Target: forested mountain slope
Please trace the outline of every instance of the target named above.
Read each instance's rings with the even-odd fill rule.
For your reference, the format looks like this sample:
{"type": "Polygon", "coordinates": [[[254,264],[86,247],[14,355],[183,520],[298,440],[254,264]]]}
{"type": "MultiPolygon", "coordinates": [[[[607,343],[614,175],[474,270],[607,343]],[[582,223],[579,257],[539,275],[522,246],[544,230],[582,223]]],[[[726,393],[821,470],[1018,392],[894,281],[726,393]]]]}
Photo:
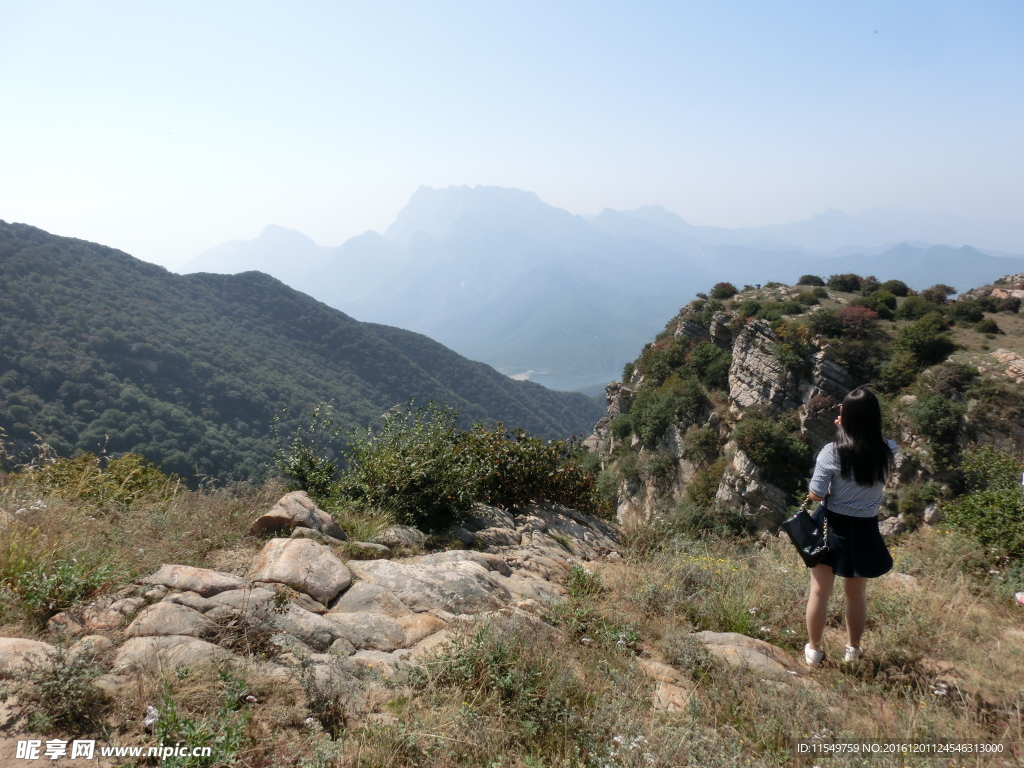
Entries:
{"type": "Polygon", "coordinates": [[[593,401],[580,395],[555,393],[533,384],[512,381],[487,366],[467,360],[421,335],[357,321],[261,273],[176,275],[99,244],[54,236],[28,225],[0,223],[0,425],[17,447],[24,448],[38,435],[64,454],[80,450],[139,453],[173,471],[192,477],[207,475],[222,479],[258,478],[266,469],[271,452],[269,420],[287,406],[294,416],[318,402],[333,402],[345,427],[366,425],[387,409],[410,398],[446,402],[461,409],[464,421],[499,420],[551,438],[585,432],[600,412],[593,401]]]}

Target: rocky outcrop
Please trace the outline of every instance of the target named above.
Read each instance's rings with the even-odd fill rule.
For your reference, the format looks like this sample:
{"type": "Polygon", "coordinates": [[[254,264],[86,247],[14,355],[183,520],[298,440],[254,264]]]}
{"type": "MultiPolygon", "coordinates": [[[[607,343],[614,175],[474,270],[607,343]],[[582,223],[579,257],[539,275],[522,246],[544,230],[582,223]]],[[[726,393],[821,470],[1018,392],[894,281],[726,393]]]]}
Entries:
{"type": "Polygon", "coordinates": [[[290,532],[297,528],[306,528],[342,541],[347,539],[346,534],[330,515],[318,507],[304,491],[294,491],[283,496],[272,508],[262,515],[250,526],[249,533],[253,535],[261,535],[285,531],[290,532]]]}
{"type": "MultiPolygon", "coordinates": [[[[617,555],[618,529],[611,523],[558,504],[540,503],[509,509],[479,505],[464,522],[480,549],[443,551],[403,558],[342,561],[328,546],[307,538],[291,538],[286,527],[280,532],[290,537],[270,539],[248,568],[248,577],[177,564],[164,564],[153,574],[73,613],[59,614],[47,627],[54,633],[82,634],[99,622],[103,632],[79,639],[68,653],[110,654],[111,671],[95,683],[111,695],[132,684],[136,674],[169,674],[182,665],[194,669],[209,665],[241,665],[268,682],[294,685],[303,674],[322,682],[343,680],[355,690],[368,686],[361,671],[389,676],[446,642],[461,623],[517,618],[554,632],[543,620],[545,602],[563,600],[572,565],[617,555]]],[[[20,676],[52,661],[56,646],[23,638],[0,638],[0,676],[20,676]]],[[[396,526],[392,532],[397,546],[418,550],[427,540],[418,529],[396,526]]],[[[682,702],[679,692],[666,687],[666,702],[682,702]]]]}
{"type": "Polygon", "coordinates": [[[799,377],[778,360],[772,349],[782,341],[765,320],[748,323],[740,333],[735,342],[728,380],[730,401],[741,408],[759,407],[772,414],[799,407],[802,403],[799,377]]]}
{"type": "Polygon", "coordinates": [[[789,506],[789,500],[786,493],[763,478],[761,468],[754,464],[744,451],[738,449],[733,445],[734,454],[724,473],[716,494],[715,502],[740,511],[750,521],[750,526],[756,530],[763,530],[778,525],[786,518],[789,506]]]}
{"type": "Polygon", "coordinates": [[[250,571],[250,579],[255,582],[267,582],[284,584],[311,597],[326,606],[352,582],[352,573],[333,553],[329,547],[307,539],[290,539],[273,539],[268,542],[250,571]]]}

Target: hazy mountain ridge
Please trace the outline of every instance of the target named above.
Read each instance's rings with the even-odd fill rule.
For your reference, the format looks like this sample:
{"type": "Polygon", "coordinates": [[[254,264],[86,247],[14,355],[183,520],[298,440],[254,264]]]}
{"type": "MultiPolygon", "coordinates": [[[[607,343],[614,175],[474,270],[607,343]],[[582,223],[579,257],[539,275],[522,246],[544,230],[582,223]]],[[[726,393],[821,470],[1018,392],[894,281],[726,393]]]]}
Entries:
{"type": "Polygon", "coordinates": [[[410,399],[444,401],[460,409],[465,421],[502,421],[551,438],[587,432],[599,409],[591,399],[509,379],[485,364],[469,361],[420,334],[359,322],[261,273],[177,275],[101,245],[52,235],[24,224],[0,224],[0,427],[23,448],[39,434],[65,455],[76,449],[137,452],[179,474],[233,479],[258,478],[266,470],[272,450],[268,432],[270,419],[287,406],[295,416],[316,402],[334,402],[342,426],[353,428],[370,423],[386,409],[410,399]]]}
{"type": "MultiPolygon", "coordinates": [[[[900,242],[897,212],[867,212],[854,217],[834,210],[795,224],[737,230],[694,226],[657,205],[620,213],[607,208],[595,217],[578,216],[544,203],[536,194],[515,189],[465,187],[419,188],[382,236],[371,231],[345,242],[327,259],[305,271],[295,266],[283,281],[362,320],[396,325],[428,335],[461,353],[512,374],[532,370],[559,379],[615,377],[638,345],[655,333],[684,298],[724,280],[740,286],[778,280],[793,282],[802,274],[876,273],[899,279],[918,289],[943,281],[963,290],[1024,269],[1024,259],[1001,258],[976,250],[900,242]],[[847,238],[864,235],[867,246],[851,245],[847,238]]],[[[940,232],[936,216],[917,215],[907,226],[911,236],[940,232]]],[[[989,245],[1012,242],[1015,224],[1009,223],[989,245]]],[[[945,229],[952,231],[964,221],[956,220],[945,229]]]]}

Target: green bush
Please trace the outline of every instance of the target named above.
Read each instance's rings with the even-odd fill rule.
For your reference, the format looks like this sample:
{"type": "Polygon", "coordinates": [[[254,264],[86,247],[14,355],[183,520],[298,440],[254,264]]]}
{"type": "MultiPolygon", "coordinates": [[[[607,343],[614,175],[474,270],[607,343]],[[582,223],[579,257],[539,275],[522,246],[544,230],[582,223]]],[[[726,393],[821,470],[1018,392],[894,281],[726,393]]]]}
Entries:
{"type": "Polygon", "coordinates": [[[942,305],[946,304],[949,296],[955,294],[957,290],[953,287],[945,284],[937,284],[920,292],[920,296],[933,304],[942,305]]]}
{"type": "Polygon", "coordinates": [[[807,323],[808,327],[816,334],[823,335],[830,338],[835,338],[841,335],[843,331],[843,325],[835,310],[829,309],[823,309],[813,314],[808,318],[807,323]]]}
{"type": "Polygon", "coordinates": [[[821,287],[825,286],[825,281],[820,277],[808,274],[800,277],[797,284],[800,285],[816,286],[821,287]]]}
{"type": "Polygon", "coordinates": [[[827,287],[833,290],[841,292],[850,293],[859,291],[864,279],[858,275],[850,273],[845,274],[831,275],[827,282],[827,287]]]}
{"type": "Polygon", "coordinates": [[[881,290],[888,292],[898,297],[905,297],[909,295],[910,291],[909,287],[902,281],[898,280],[890,280],[883,283],[880,287],[881,290]]]}
{"type": "Polygon", "coordinates": [[[949,327],[938,314],[932,313],[901,329],[896,338],[894,345],[895,349],[904,350],[913,354],[918,364],[922,368],[940,363],[957,348],[950,336],[943,332],[949,327]]]}
{"type": "Polygon", "coordinates": [[[978,301],[971,300],[963,300],[952,303],[948,308],[946,312],[946,317],[952,322],[979,323],[984,317],[984,310],[978,301]]]}
{"type": "Polygon", "coordinates": [[[745,299],[735,309],[736,316],[742,320],[756,316],[762,307],[761,303],[754,299],[745,299]]]}
{"type": "Polygon", "coordinates": [[[985,318],[976,324],[974,328],[977,332],[985,334],[999,334],[1003,333],[994,319],[990,318],[985,318]]]}
{"type": "Polygon", "coordinates": [[[760,414],[750,414],[739,422],[732,435],[737,444],[764,473],[765,478],[789,493],[793,493],[801,482],[805,481],[811,466],[811,452],[807,445],[796,435],[789,432],[781,422],[760,414]]]}
{"type": "Polygon", "coordinates": [[[894,393],[913,384],[917,378],[919,371],[917,359],[911,352],[904,350],[896,350],[889,359],[882,363],[879,370],[879,380],[881,387],[885,392],[894,393]]]}
{"type": "Polygon", "coordinates": [[[211,757],[190,756],[172,757],[161,761],[160,765],[175,768],[203,768],[207,766],[234,765],[245,740],[245,732],[252,714],[243,707],[248,690],[245,684],[225,670],[219,672],[219,681],[222,687],[221,698],[213,712],[204,716],[192,717],[181,711],[169,688],[165,687],[162,698],[158,706],[159,716],[155,725],[154,738],[158,744],[181,744],[190,747],[211,747],[211,757]]]}
{"type": "Polygon", "coordinates": [[[687,499],[698,508],[706,511],[713,503],[727,464],[725,457],[720,457],[709,465],[697,472],[686,487],[687,499]]]}
{"type": "Polygon", "coordinates": [[[690,352],[688,366],[702,383],[710,389],[728,389],[728,375],[732,359],[730,350],[721,348],[709,342],[701,341],[694,346],[690,352]]]}
{"type": "Polygon", "coordinates": [[[645,347],[637,362],[637,366],[647,383],[659,384],[670,376],[679,368],[685,364],[689,353],[691,344],[689,340],[684,337],[677,338],[667,338],[645,347]]]}
{"type": "Polygon", "coordinates": [[[523,430],[508,430],[500,422],[492,427],[477,425],[466,431],[456,428],[457,412],[434,404],[424,407],[393,410],[386,415],[379,430],[352,437],[347,453],[349,464],[334,488],[338,497],[390,511],[402,522],[431,530],[442,530],[459,521],[477,501],[505,507],[540,499],[565,504],[585,512],[607,514],[596,491],[594,476],[583,469],[573,446],[565,441],[547,441],[527,435],[523,430]]]}
{"type": "Polygon", "coordinates": [[[621,413],[613,417],[610,423],[610,432],[616,439],[624,440],[629,437],[633,430],[633,422],[632,415],[628,413],[621,413]]]}
{"type": "Polygon", "coordinates": [[[1024,499],[1022,495],[1021,480],[1024,464],[1018,455],[986,446],[973,444],[964,451],[961,466],[968,492],[941,506],[947,521],[950,525],[965,531],[985,546],[997,548],[1014,558],[1024,556],[1024,499]]]}
{"type": "Polygon", "coordinates": [[[707,397],[696,379],[673,376],[656,388],[646,388],[637,393],[631,408],[634,432],[648,445],[652,445],[663,436],[670,425],[678,422],[686,426],[696,421],[707,404],[707,397]]]}
{"type": "Polygon", "coordinates": [[[826,358],[844,366],[854,380],[860,382],[869,382],[877,380],[880,374],[881,367],[888,359],[891,345],[886,337],[880,338],[871,337],[862,339],[838,339],[830,343],[826,353],[826,358]]]}
{"type": "MultiPolygon", "coordinates": [[[[338,440],[343,428],[334,424],[335,416],[333,408],[324,402],[312,407],[308,421],[299,420],[291,435],[286,438],[280,431],[280,418],[277,414],[272,418],[270,428],[271,436],[275,445],[274,460],[280,472],[318,503],[325,503],[333,494],[339,468],[337,458],[338,440]]],[[[291,414],[286,408],[282,413],[287,419],[291,414]]]]}
{"type": "Polygon", "coordinates": [[[788,322],[782,322],[775,328],[780,340],[772,348],[772,354],[786,369],[800,375],[808,375],[811,370],[811,357],[815,350],[811,340],[811,332],[806,326],[788,322]]]}
{"type": "Polygon", "coordinates": [[[796,300],[801,304],[808,306],[814,306],[819,304],[819,299],[812,291],[808,291],[800,293],[796,296],[796,300]]]}
{"type": "Polygon", "coordinates": [[[712,287],[710,294],[710,298],[722,300],[728,299],[735,295],[738,292],[736,287],[732,284],[727,282],[721,282],[712,287]]]}
{"type": "Polygon", "coordinates": [[[624,366],[622,374],[622,383],[628,383],[631,381],[633,374],[635,370],[635,362],[627,362],[624,366]]]}
{"type": "Polygon", "coordinates": [[[909,296],[900,303],[894,314],[895,320],[916,320],[922,318],[928,314],[936,311],[936,305],[919,296],[909,296]]]}
{"type": "Polygon", "coordinates": [[[695,465],[700,466],[712,461],[718,455],[719,447],[719,440],[717,432],[713,428],[694,425],[687,430],[684,437],[683,457],[695,465]]]}
{"type": "Polygon", "coordinates": [[[915,432],[927,438],[937,462],[942,466],[947,465],[957,449],[957,442],[962,425],[965,409],[963,405],[939,394],[928,392],[918,395],[917,401],[909,409],[910,423],[915,432]]]}
{"type": "Polygon", "coordinates": [[[58,649],[51,655],[49,664],[35,667],[23,676],[28,685],[19,699],[20,706],[26,716],[27,725],[36,732],[51,732],[56,730],[62,733],[78,735],[92,733],[101,728],[111,702],[105,693],[94,685],[94,681],[103,674],[103,670],[89,652],[70,655],[65,649],[58,649]]]}

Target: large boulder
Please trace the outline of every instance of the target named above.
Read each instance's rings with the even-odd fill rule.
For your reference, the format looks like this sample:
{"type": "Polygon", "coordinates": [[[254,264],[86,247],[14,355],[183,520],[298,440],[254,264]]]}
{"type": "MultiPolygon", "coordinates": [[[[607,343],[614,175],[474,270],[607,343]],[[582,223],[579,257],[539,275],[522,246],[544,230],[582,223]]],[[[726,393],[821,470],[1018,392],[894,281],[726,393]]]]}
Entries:
{"type": "Polygon", "coordinates": [[[261,535],[283,531],[291,531],[298,527],[311,529],[344,542],[347,538],[342,528],[324,511],[317,506],[304,491],[295,491],[284,495],[273,507],[253,522],[248,531],[253,535],[261,535]]]}
{"type": "Polygon", "coordinates": [[[142,583],[165,586],[170,589],[184,591],[192,591],[203,597],[208,597],[225,591],[243,588],[246,584],[244,580],[236,576],[208,569],[182,565],[165,564],[153,575],[143,579],[142,583]]]}
{"type": "Polygon", "coordinates": [[[331,551],[329,547],[307,539],[290,539],[278,538],[268,541],[252,568],[250,574],[251,581],[280,583],[306,594],[326,606],[352,583],[352,573],[331,551]]]}
{"type": "Polygon", "coordinates": [[[390,591],[405,605],[417,612],[440,610],[456,614],[468,614],[501,608],[511,600],[511,595],[500,582],[500,576],[488,572],[483,566],[467,561],[446,562],[433,565],[399,563],[391,561],[351,561],[350,566],[359,578],[390,591]]]}
{"type": "Polygon", "coordinates": [[[156,673],[163,671],[172,671],[179,666],[194,667],[219,661],[230,657],[231,653],[212,643],[189,636],[152,636],[148,637],[133,637],[126,641],[116,653],[113,663],[114,672],[132,669],[145,670],[156,673]]]}
{"type": "Polygon", "coordinates": [[[43,642],[20,638],[0,638],[0,678],[13,676],[49,665],[51,655],[56,650],[53,646],[43,642]]]}
{"type": "Polygon", "coordinates": [[[355,648],[390,652],[404,646],[405,633],[402,626],[395,618],[379,613],[353,612],[351,613],[328,613],[327,618],[337,629],[341,637],[345,638],[355,648]]]}
{"type": "Polygon", "coordinates": [[[288,605],[286,610],[271,613],[267,618],[274,628],[298,639],[318,652],[325,652],[343,634],[336,625],[319,615],[303,609],[293,603],[288,605]]]}
{"type": "Polygon", "coordinates": [[[203,637],[213,628],[213,622],[198,610],[174,602],[159,602],[143,610],[127,628],[128,637],[164,636],[177,635],[182,636],[203,637]]]}

